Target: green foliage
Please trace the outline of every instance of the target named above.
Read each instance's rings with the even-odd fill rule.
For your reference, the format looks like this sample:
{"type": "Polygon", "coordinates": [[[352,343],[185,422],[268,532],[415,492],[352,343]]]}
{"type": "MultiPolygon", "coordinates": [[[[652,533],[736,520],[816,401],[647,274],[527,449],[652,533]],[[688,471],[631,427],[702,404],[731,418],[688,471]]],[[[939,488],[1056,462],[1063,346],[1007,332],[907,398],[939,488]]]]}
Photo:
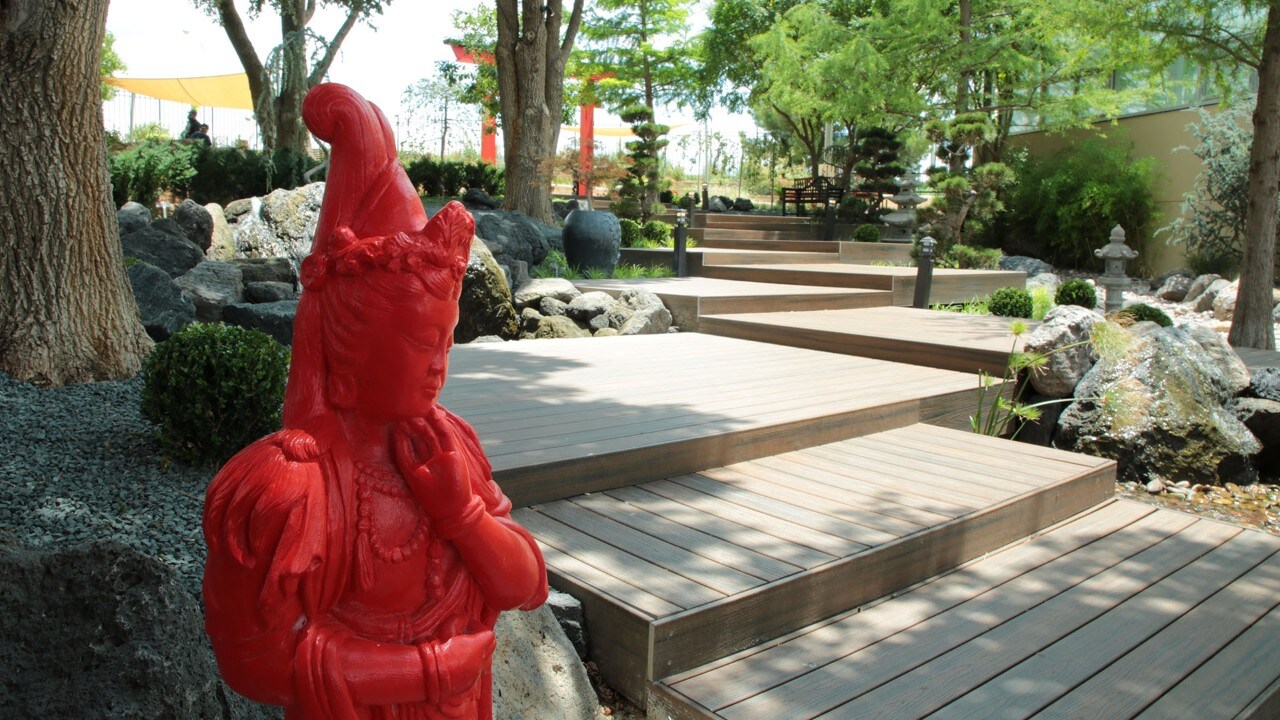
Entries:
{"type": "Polygon", "coordinates": [[[876,243],[881,242],[881,232],[878,226],[870,224],[862,224],[857,227],[853,234],[853,241],[857,242],[876,243]]]}
{"type": "Polygon", "coordinates": [[[643,239],[642,224],[630,218],[619,218],[619,223],[621,230],[621,243],[623,247],[638,247],[643,239]]]}
{"type": "Polygon", "coordinates": [[[975,415],[969,417],[973,432],[990,436],[1015,438],[1025,423],[1037,421],[1042,415],[1041,407],[1053,403],[1070,402],[1072,398],[1050,400],[1031,404],[1022,402],[1021,398],[1028,384],[1023,376],[1025,372],[1036,372],[1046,364],[1050,355],[1092,342],[1088,340],[1059,347],[1044,353],[1030,353],[1016,352],[1019,337],[1027,332],[1027,326],[1020,321],[1014,321],[1010,328],[1014,338],[1003,378],[998,379],[985,371],[979,371],[978,406],[975,415]]]}
{"type": "Polygon", "coordinates": [[[1061,283],[1058,287],[1054,297],[1055,303],[1059,305],[1075,305],[1090,309],[1097,308],[1097,295],[1094,286],[1084,279],[1072,278],[1061,283]]]}
{"type": "Polygon", "coordinates": [[[166,142],[174,139],[166,127],[157,122],[139,124],[133,127],[128,133],[125,138],[125,144],[137,144],[150,141],[153,142],[166,142]]]}
{"type": "Polygon", "coordinates": [[[997,248],[979,248],[963,245],[953,245],[949,252],[950,258],[954,261],[955,267],[963,269],[998,269],[1003,253],[997,248]]]}
{"type": "Polygon", "coordinates": [[[1033,302],[1033,310],[1031,318],[1037,320],[1043,320],[1049,311],[1055,306],[1054,292],[1050,287],[1042,285],[1038,285],[1030,289],[1033,302]]]}
{"type": "Polygon", "coordinates": [[[109,159],[109,165],[113,199],[117,208],[131,200],[149,207],[154,205],[162,192],[169,190],[184,191],[187,183],[196,173],[194,163],[197,152],[196,146],[172,141],[144,141],[112,155],[109,159]]]}
{"type": "Polygon", "coordinates": [[[931,304],[930,310],[954,312],[962,314],[981,315],[991,315],[986,298],[975,298],[967,302],[956,304],[931,304]]]}
{"type": "Polygon", "coordinates": [[[631,129],[638,139],[627,143],[626,148],[631,162],[626,174],[619,182],[618,192],[619,200],[610,207],[618,217],[648,221],[652,215],[664,210],[657,201],[661,187],[659,176],[660,152],[669,142],[662,138],[669,130],[668,126],[654,123],[652,109],[642,105],[633,105],[619,111],[620,119],[631,124],[631,129]]]}
{"type": "Polygon", "coordinates": [[[491,195],[502,193],[505,180],[503,170],[480,162],[439,161],[426,156],[420,156],[404,165],[409,180],[423,196],[453,197],[459,195],[468,187],[475,187],[491,195]]]}
{"type": "Polygon", "coordinates": [[[1128,319],[1130,324],[1143,321],[1155,322],[1162,327],[1170,327],[1173,323],[1172,319],[1160,309],[1153,306],[1141,303],[1136,303],[1122,309],[1116,313],[1117,317],[1128,319]]]}
{"type": "Polygon", "coordinates": [[[669,246],[672,241],[672,234],[673,226],[668,223],[654,219],[652,219],[643,224],[641,231],[643,239],[647,242],[662,246],[669,246]]]}
{"type": "MultiPolygon", "coordinates": [[[[619,107],[640,104],[652,107],[657,103],[686,105],[699,100],[694,82],[696,53],[686,35],[693,0],[596,0],[589,5],[581,27],[581,48],[575,59],[581,66],[576,73],[579,77],[607,75],[590,90],[592,98],[608,106],[619,107]]],[[[709,104],[704,100],[700,106],[709,109],[709,104]]]]}
{"type": "Polygon", "coordinates": [[[987,301],[991,314],[1002,317],[1021,318],[1030,318],[1033,312],[1034,305],[1031,295],[1025,288],[1005,287],[996,290],[989,297],[987,301]]]}
{"type": "MultiPolygon", "coordinates": [[[[110,32],[105,32],[100,52],[99,77],[104,78],[113,77],[116,73],[126,71],[127,67],[114,48],[115,36],[110,32]]],[[[99,85],[102,101],[112,100],[118,89],[104,82],[99,85]]]]}
{"type": "Polygon", "coordinates": [[[279,429],[290,352],[263,332],[218,323],[190,325],[158,345],[145,362],[141,413],[159,427],[159,441],[170,457],[190,463],[219,464],[259,437],[279,429]]]}
{"type": "MultiPolygon", "coordinates": [[[[317,164],[314,160],[285,149],[270,154],[244,148],[203,146],[197,144],[194,159],[195,172],[187,190],[188,196],[200,203],[216,202],[224,205],[233,200],[266,195],[274,189],[292,189],[306,182],[305,172],[317,164]]],[[[312,181],[324,180],[324,173],[318,173],[312,181]]]]}
{"type": "Polygon", "coordinates": [[[1093,252],[1105,242],[1109,230],[1118,223],[1125,228],[1129,244],[1144,257],[1143,248],[1150,235],[1150,225],[1155,209],[1153,187],[1156,177],[1154,158],[1132,158],[1132,145],[1115,139],[1089,136],[1048,157],[1030,158],[1016,164],[1018,179],[1006,196],[1009,233],[1020,242],[1034,243],[1031,253],[1056,266],[1083,269],[1095,267],[1097,262],[1093,252]]]}
{"type": "Polygon", "coordinates": [[[618,265],[611,276],[616,279],[666,278],[674,276],[674,272],[669,266],[663,265],[646,266],[628,263],[618,265]]]}
{"type": "Polygon", "coordinates": [[[857,197],[846,197],[845,200],[857,200],[862,212],[847,220],[842,214],[849,213],[843,201],[836,215],[846,222],[873,222],[890,211],[882,206],[885,197],[894,195],[899,189],[898,178],[907,173],[900,156],[904,145],[897,133],[881,127],[852,128],[844,142],[833,145],[833,163],[841,168],[838,180],[841,184],[868,195],[869,200],[857,197]],[[852,188],[855,172],[857,179],[856,188],[852,188]]]}
{"type": "Polygon", "coordinates": [[[535,278],[553,278],[557,277],[569,279],[582,279],[582,275],[569,264],[563,252],[558,250],[550,250],[542,262],[530,270],[531,276],[535,278]]]}
{"type": "Polygon", "coordinates": [[[573,280],[586,278],[591,279],[600,279],[610,277],[617,279],[630,279],[671,277],[675,274],[670,267],[662,265],[648,266],[633,264],[618,264],[611,275],[598,268],[588,268],[581,273],[571,267],[561,251],[551,250],[541,264],[531,269],[531,276],[538,278],[547,278],[558,277],[573,280]]]}

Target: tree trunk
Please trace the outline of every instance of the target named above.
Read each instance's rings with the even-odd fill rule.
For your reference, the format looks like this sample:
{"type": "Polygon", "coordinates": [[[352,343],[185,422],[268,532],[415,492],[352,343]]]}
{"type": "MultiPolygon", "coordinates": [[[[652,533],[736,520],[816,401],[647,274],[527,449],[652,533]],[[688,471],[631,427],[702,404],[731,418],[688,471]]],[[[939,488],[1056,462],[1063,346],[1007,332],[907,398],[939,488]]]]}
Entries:
{"type": "Polygon", "coordinates": [[[271,149],[288,149],[300,155],[306,153],[309,143],[309,134],[302,120],[301,111],[302,102],[309,88],[306,40],[306,31],[309,18],[306,13],[305,3],[301,0],[292,0],[281,4],[281,32],[282,44],[280,48],[281,70],[279,93],[273,100],[276,125],[276,143],[271,149]]]}
{"type": "Polygon", "coordinates": [[[1273,298],[1278,196],[1280,192],[1280,7],[1273,3],[1269,9],[1262,49],[1257,102],[1253,116],[1254,136],[1250,152],[1244,252],[1236,304],[1228,340],[1232,345],[1274,350],[1273,298]]]}
{"type": "Polygon", "coordinates": [[[99,51],[104,35],[108,0],[6,0],[0,4],[0,185],[5,190],[0,206],[0,369],[18,378],[44,386],[122,378],[135,374],[153,345],[141,326],[124,267],[109,186],[99,87],[99,51]]]}
{"type": "MultiPolygon", "coordinates": [[[[959,0],[959,40],[961,53],[967,53],[971,40],[972,11],[971,0],[959,0]]],[[[958,116],[968,112],[971,77],[970,71],[962,71],[957,81],[957,92],[955,102],[955,115],[958,116]]],[[[954,175],[964,174],[966,157],[961,153],[955,153],[949,158],[948,171],[954,175]]]]}

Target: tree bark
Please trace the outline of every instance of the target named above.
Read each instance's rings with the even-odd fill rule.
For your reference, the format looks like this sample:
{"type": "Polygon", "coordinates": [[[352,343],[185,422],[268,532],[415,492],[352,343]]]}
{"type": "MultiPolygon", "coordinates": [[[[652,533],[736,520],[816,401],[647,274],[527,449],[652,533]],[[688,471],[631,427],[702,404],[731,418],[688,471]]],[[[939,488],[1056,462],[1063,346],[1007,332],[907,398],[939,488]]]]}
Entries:
{"type": "Polygon", "coordinates": [[[1228,338],[1231,345],[1274,350],[1273,297],[1278,201],[1280,197],[1280,6],[1273,2],[1269,8],[1259,69],[1259,85],[1256,107],[1253,116],[1254,137],[1251,145],[1243,261],[1232,325],[1228,338]]]}
{"type": "Polygon", "coordinates": [[[0,370],[41,386],[122,378],[136,374],[153,344],[142,328],[125,271],[109,184],[98,75],[99,51],[104,35],[108,0],[3,0],[0,7],[0,186],[5,189],[0,204],[0,370]]]}
{"type": "Polygon", "coordinates": [[[562,40],[562,0],[548,0],[545,6],[535,0],[497,0],[498,34],[495,56],[498,71],[500,111],[504,143],[506,192],[504,208],[521,212],[548,224],[553,219],[550,191],[550,171],[542,161],[555,153],[563,107],[564,67],[581,19],[583,0],[575,0],[562,40]]]}

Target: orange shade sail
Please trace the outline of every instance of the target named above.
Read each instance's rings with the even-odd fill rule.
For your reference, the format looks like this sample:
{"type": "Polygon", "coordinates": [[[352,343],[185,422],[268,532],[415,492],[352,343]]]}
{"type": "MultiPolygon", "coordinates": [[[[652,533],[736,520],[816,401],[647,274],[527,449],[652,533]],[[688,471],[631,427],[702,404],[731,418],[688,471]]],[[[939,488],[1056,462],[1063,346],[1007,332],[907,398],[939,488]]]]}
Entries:
{"type": "Polygon", "coordinates": [[[226,75],[182,78],[126,78],[112,77],[102,78],[105,83],[137,94],[197,106],[253,110],[253,105],[247,75],[243,73],[226,75]]]}

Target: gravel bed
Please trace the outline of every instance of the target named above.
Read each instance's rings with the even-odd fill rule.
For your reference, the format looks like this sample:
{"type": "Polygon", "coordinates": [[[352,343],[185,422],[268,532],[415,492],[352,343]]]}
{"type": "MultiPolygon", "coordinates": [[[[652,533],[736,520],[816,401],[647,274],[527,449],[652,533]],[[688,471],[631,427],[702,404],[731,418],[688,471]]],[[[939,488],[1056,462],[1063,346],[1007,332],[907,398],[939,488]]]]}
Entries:
{"type": "Polygon", "coordinates": [[[215,470],[168,462],[154,439],[155,428],[139,414],[142,378],[42,389],[0,373],[0,540],[42,547],[66,546],[108,536],[173,566],[182,581],[198,594],[205,556],[201,519],[204,492],[215,470]]]}

